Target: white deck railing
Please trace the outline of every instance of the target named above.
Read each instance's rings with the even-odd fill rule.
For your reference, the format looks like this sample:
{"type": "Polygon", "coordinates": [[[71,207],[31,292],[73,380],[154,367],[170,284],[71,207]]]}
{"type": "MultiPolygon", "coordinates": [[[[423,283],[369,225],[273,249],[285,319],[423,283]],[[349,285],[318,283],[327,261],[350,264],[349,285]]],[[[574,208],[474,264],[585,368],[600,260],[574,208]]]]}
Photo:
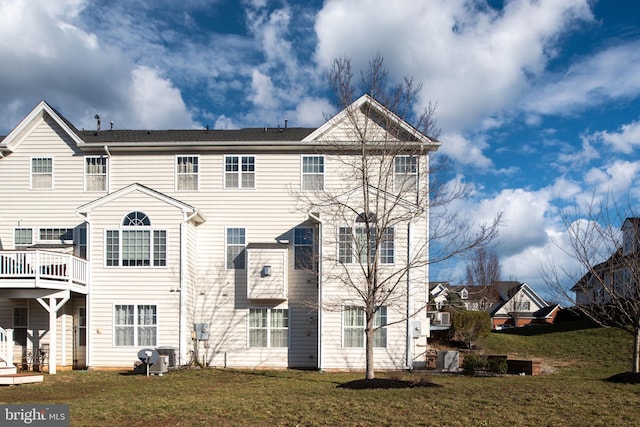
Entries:
{"type": "Polygon", "coordinates": [[[85,286],[87,285],[87,261],[76,257],[72,255],[45,251],[36,250],[34,251],[0,251],[0,289],[2,286],[2,279],[35,279],[36,285],[42,279],[52,280],[66,282],[70,284],[85,286]]]}
{"type": "Polygon", "coordinates": [[[13,330],[0,328],[0,360],[6,363],[6,366],[11,366],[13,363],[13,330]]]}

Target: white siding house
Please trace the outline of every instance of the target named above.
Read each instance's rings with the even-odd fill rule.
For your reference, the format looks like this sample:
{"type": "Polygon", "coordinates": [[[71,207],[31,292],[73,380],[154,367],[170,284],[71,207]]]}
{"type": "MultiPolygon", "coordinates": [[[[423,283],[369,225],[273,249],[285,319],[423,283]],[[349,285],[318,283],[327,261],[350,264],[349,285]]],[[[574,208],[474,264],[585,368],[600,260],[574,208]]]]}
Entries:
{"type": "MultiPolygon", "coordinates": [[[[337,260],[346,255],[339,241],[344,225],[323,212],[306,209],[301,196],[339,187],[344,181],[344,153],[336,154],[338,144],[352,144],[349,122],[341,113],[319,128],[157,131],[127,130],[79,130],[43,100],[0,143],[0,339],[13,336],[12,354],[0,354],[2,359],[27,368],[35,364],[41,351],[51,374],[58,368],[132,368],[140,349],[163,347],[175,350],[175,365],[184,365],[193,357],[207,366],[253,368],[365,369],[365,356],[360,302],[346,291],[338,277],[344,266],[337,260]]],[[[386,232],[384,268],[391,272],[407,265],[410,257],[422,260],[402,276],[403,291],[377,312],[376,369],[404,369],[423,362],[426,335],[416,325],[427,321],[428,281],[428,210],[406,202],[407,222],[386,232]]],[[[407,156],[414,191],[428,194],[428,156],[441,145],[400,122],[402,132],[386,130],[378,117],[376,132],[387,132],[387,139],[420,147],[407,156]]],[[[373,109],[378,116],[393,115],[366,94],[354,103],[364,119],[373,109]]]]}

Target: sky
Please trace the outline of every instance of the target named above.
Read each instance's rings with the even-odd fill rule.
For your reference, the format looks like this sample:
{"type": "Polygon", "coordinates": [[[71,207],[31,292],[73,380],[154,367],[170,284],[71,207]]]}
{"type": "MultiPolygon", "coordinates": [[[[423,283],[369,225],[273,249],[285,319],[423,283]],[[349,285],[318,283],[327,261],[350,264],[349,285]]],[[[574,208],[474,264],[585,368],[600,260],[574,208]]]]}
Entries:
{"type": "MultiPolygon", "coordinates": [[[[539,271],[551,259],[571,265],[561,249],[568,239],[561,213],[592,200],[629,199],[637,209],[640,189],[640,2],[629,0],[395,0],[391,3],[374,0],[164,0],[144,1],[122,0],[0,0],[0,135],[6,135],[41,100],[46,100],[79,128],[95,128],[94,114],[122,129],[146,129],[276,127],[287,119],[290,127],[315,127],[336,111],[324,77],[333,59],[350,57],[354,70],[364,70],[376,53],[383,56],[392,82],[410,76],[423,85],[416,112],[434,101],[442,145],[439,154],[451,157],[455,180],[469,185],[469,197],[454,204],[460,212],[468,212],[476,223],[487,222],[502,212],[502,227],[493,247],[500,259],[503,279],[524,281],[540,291],[545,287],[539,271]]],[[[459,259],[432,268],[432,279],[460,283],[467,260],[459,259]]]]}

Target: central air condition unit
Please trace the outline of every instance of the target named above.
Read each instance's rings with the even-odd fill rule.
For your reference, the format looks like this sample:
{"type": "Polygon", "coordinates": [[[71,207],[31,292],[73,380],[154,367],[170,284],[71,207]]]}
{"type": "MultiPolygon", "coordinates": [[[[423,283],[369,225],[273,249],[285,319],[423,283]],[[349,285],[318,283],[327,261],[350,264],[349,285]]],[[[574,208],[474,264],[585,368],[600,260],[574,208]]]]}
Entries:
{"type": "Polygon", "coordinates": [[[174,369],[178,367],[177,348],[170,346],[163,346],[155,348],[160,356],[164,356],[168,357],[168,362],[167,367],[170,369],[174,369]]]}
{"type": "Polygon", "coordinates": [[[149,368],[149,372],[150,374],[154,374],[161,375],[168,372],[169,362],[169,356],[164,355],[160,355],[158,361],[150,366],[149,368]]]}

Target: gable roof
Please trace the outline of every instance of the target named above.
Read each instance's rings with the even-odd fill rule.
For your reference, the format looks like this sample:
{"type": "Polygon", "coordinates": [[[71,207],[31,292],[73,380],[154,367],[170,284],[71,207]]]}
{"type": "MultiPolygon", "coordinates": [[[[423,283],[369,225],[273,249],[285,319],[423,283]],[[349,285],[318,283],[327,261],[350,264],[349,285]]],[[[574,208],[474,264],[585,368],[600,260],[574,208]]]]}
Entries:
{"type": "Polygon", "coordinates": [[[416,129],[380,103],[368,94],[364,94],[350,105],[339,112],[309,135],[303,141],[311,141],[320,140],[332,130],[347,119],[351,112],[362,109],[366,105],[378,114],[388,117],[397,125],[400,130],[408,135],[417,143],[424,144],[426,149],[436,151],[441,144],[440,142],[425,135],[416,129]]]}
{"type": "Polygon", "coordinates": [[[9,153],[14,152],[27,135],[34,129],[37,123],[47,115],[59,125],[65,132],[77,145],[82,144],[82,139],[77,135],[75,127],[69,122],[53,108],[43,100],[0,142],[0,153],[9,153]]]}
{"type": "Polygon", "coordinates": [[[179,209],[184,213],[189,214],[189,220],[197,224],[200,224],[206,221],[206,217],[194,207],[143,185],[138,183],[133,183],[121,189],[106,195],[79,207],[76,211],[79,214],[88,214],[93,210],[109,202],[131,193],[137,191],[166,203],[179,209]]]}

